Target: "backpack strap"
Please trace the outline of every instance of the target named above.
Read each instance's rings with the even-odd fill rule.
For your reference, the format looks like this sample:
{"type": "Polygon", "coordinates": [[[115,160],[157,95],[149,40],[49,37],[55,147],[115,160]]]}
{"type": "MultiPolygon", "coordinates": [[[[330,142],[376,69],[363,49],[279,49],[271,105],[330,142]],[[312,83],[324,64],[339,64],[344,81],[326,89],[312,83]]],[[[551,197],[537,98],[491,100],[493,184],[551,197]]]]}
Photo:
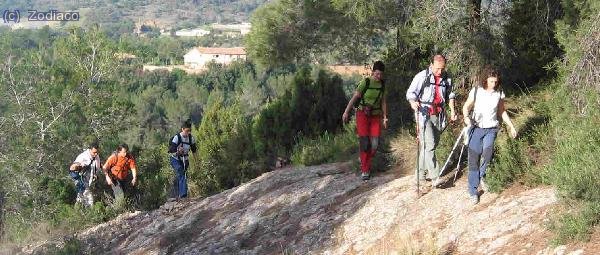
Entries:
{"type": "MultiPolygon", "coordinates": [[[[374,102],[378,102],[382,96],[385,90],[385,82],[382,78],[381,83],[381,89],[379,89],[379,93],[377,97],[374,102]]],[[[379,104],[379,106],[373,108],[375,109],[379,109],[381,108],[381,104],[379,104]]]]}
{"type": "Polygon", "coordinates": [[[360,105],[364,105],[364,96],[367,90],[369,89],[370,85],[370,80],[367,76],[365,79],[365,85],[364,89],[359,93],[361,93],[361,97],[360,100],[357,101],[354,106],[356,108],[360,106],[360,105]]]}
{"type": "Polygon", "coordinates": [[[423,82],[418,95],[417,96],[417,100],[420,104],[421,100],[421,97],[424,91],[424,89],[425,87],[430,85],[430,77],[429,68],[426,69],[425,78],[423,82]]]}
{"type": "MultiPolygon", "coordinates": [[[[366,77],[368,78],[365,78],[365,87],[361,92],[361,98],[358,102],[356,106],[356,107],[365,105],[364,100],[364,95],[368,89],[374,89],[379,90],[379,94],[375,100],[376,103],[379,100],[382,95],[385,88],[385,81],[383,80],[381,80],[381,88],[370,88],[370,78],[366,77]]],[[[375,108],[373,109],[378,109],[381,107],[377,108],[373,107],[375,108]]]]}
{"type": "Polygon", "coordinates": [[[184,142],[181,135],[179,134],[181,133],[177,133],[176,135],[178,139],[178,141],[177,146],[178,146],[183,143],[183,144],[187,145],[191,145],[192,143],[192,137],[191,132],[188,137],[188,142],[184,142]]]}
{"type": "MultiPolygon", "coordinates": [[[[180,133],[177,133],[176,135],[178,140],[177,145],[178,148],[181,145],[179,144],[184,144],[190,146],[190,150],[192,150],[193,144],[192,136],[191,132],[188,136],[188,142],[184,142],[180,133]]],[[[190,156],[187,154],[176,157],[178,158],[182,156],[186,157],[190,156]]]]}
{"type": "MultiPolygon", "coordinates": [[[[445,97],[445,101],[448,102],[449,100],[449,96],[452,90],[452,85],[450,84],[447,85],[449,86],[444,85],[445,88],[446,86],[445,97]]],[[[442,80],[441,79],[440,84],[444,81],[447,81],[448,75],[445,71],[442,76],[442,80]]]]}
{"type": "Polygon", "coordinates": [[[477,86],[479,85],[475,86],[474,93],[473,105],[473,109],[471,111],[471,115],[470,117],[472,121],[474,121],[475,115],[475,104],[478,90],[479,86],[477,86]]]}

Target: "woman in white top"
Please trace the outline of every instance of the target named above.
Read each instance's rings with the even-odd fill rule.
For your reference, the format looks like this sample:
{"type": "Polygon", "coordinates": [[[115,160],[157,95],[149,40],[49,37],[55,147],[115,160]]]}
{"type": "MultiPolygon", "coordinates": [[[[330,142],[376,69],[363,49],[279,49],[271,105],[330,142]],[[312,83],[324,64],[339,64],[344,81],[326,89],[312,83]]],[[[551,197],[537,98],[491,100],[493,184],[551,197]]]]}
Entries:
{"type": "Polygon", "coordinates": [[[492,68],[487,67],[484,73],[484,85],[472,89],[469,94],[468,98],[463,107],[463,111],[464,121],[467,126],[473,125],[469,141],[468,165],[469,169],[468,178],[468,190],[471,197],[471,201],[476,205],[479,201],[478,187],[481,180],[482,189],[487,189],[483,180],[488,165],[492,158],[494,144],[499,128],[499,115],[510,128],[510,135],[513,139],[517,136],[517,132],[506,111],[504,101],[505,95],[500,89],[500,76],[498,72],[492,68]],[[472,115],[469,115],[471,108],[473,111],[472,115]]]}

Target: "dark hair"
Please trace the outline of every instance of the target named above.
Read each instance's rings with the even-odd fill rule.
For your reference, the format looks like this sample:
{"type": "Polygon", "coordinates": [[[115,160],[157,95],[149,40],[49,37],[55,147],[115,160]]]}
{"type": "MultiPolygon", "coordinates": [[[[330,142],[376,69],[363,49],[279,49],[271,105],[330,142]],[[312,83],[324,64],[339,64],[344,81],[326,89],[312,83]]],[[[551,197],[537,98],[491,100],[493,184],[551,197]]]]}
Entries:
{"type": "Polygon", "coordinates": [[[181,128],[183,129],[186,128],[190,128],[192,127],[191,120],[192,119],[189,119],[185,120],[182,124],[181,128]]]}
{"type": "Polygon", "coordinates": [[[481,74],[481,80],[482,86],[484,89],[487,85],[487,78],[492,77],[498,78],[497,79],[497,83],[495,89],[498,92],[501,88],[501,76],[499,70],[492,66],[488,65],[483,68],[483,70],[481,74]]]}
{"type": "Polygon", "coordinates": [[[431,63],[433,63],[435,61],[441,61],[446,62],[446,57],[442,54],[437,53],[439,54],[434,54],[431,58],[431,63]]]}
{"type": "Polygon", "coordinates": [[[129,148],[127,144],[123,143],[123,144],[118,145],[117,150],[117,152],[119,152],[124,149],[128,152],[129,152],[129,148]]]}
{"type": "Polygon", "coordinates": [[[378,60],[379,61],[375,61],[372,68],[373,71],[378,70],[382,72],[386,71],[385,70],[385,66],[383,62],[378,60]]]}
{"type": "Polygon", "coordinates": [[[95,142],[91,142],[88,147],[90,149],[99,149],[99,145],[97,141],[93,141],[95,142]]]}

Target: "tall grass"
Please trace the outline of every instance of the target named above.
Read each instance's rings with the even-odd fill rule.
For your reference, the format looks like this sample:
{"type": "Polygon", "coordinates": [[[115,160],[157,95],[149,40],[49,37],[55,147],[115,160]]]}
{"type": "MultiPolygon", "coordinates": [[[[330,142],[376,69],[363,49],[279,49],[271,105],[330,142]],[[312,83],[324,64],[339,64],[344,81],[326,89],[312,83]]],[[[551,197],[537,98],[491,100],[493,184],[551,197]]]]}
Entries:
{"type": "MultiPolygon", "coordinates": [[[[556,150],[550,163],[545,168],[544,177],[547,182],[553,184],[557,189],[564,202],[569,208],[564,210],[561,214],[556,216],[551,227],[557,234],[553,242],[557,244],[575,240],[588,241],[593,228],[600,223],[600,110],[596,107],[589,107],[585,114],[579,113],[572,104],[563,102],[570,102],[569,94],[566,88],[560,90],[552,101],[554,117],[551,123],[550,134],[556,138],[556,150]]],[[[598,102],[598,94],[591,90],[586,96],[592,102],[598,102]]]]}
{"type": "Polygon", "coordinates": [[[351,159],[354,154],[358,151],[358,140],[355,131],[355,124],[352,122],[345,126],[345,129],[341,132],[337,134],[331,134],[327,132],[315,139],[301,138],[294,147],[292,152],[291,159],[292,163],[296,165],[303,165],[307,166],[340,161],[351,159]]]}

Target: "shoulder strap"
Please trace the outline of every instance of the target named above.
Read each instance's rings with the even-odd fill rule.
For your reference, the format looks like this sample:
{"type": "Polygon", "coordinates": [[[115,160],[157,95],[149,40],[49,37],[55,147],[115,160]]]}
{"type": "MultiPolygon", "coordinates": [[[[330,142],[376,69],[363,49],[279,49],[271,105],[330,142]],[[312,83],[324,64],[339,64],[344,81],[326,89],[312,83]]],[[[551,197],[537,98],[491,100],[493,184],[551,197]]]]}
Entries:
{"type": "Polygon", "coordinates": [[[179,132],[178,134],[177,132],[176,136],[178,140],[177,142],[177,146],[179,146],[182,142],[182,138],[179,132]]]}
{"type": "Polygon", "coordinates": [[[361,97],[359,101],[355,103],[355,106],[353,107],[358,107],[359,105],[363,105],[364,99],[364,95],[369,88],[370,86],[370,80],[367,76],[365,79],[365,86],[363,90],[361,92],[361,97]]]}
{"type": "Polygon", "coordinates": [[[474,93],[473,108],[471,112],[471,119],[474,119],[475,115],[475,105],[477,94],[477,92],[479,87],[477,84],[474,90],[474,93]]]}
{"type": "Polygon", "coordinates": [[[183,139],[179,132],[177,135],[178,135],[178,145],[177,143],[178,147],[180,144],[191,145],[191,133],[188,137],[188,141],[187,142],[183,141],[183,139]]]}
{"type": "MultiPolygon", "coordinates": [[[[382,78],[381,83],[381,89],[380,89],[377,97],[374,102],[377,103],[379,101],[383,94],[385,89],[385,82],[382,78]]],[[[381,104],[375,108],[379,109],[381,105],[381,104]]]]}
{"type": "Polygon", "coordinates": [[[448,76],[447,72],[444,72],[442,75],[442,78],[440,82],[441,85],[442,81],[446,81],[446,85],[444,85],[446,90],[445,91],[445,98],[444,98],[446,102],[449,101],[449,96],[452,90],[452,85],[447,82],[448,76]],[[446,86],[447,85],[449,86],[446,86]]]}
{"type": "Polygon", "coordinates": [[[429,81],[430,77],[429,68],[426,69],[425,77],[418,95],[417,96],[417,101],[419,101],[420,102],[422,94],[424,90],[425,86],[429,86],[429,81]]]}

